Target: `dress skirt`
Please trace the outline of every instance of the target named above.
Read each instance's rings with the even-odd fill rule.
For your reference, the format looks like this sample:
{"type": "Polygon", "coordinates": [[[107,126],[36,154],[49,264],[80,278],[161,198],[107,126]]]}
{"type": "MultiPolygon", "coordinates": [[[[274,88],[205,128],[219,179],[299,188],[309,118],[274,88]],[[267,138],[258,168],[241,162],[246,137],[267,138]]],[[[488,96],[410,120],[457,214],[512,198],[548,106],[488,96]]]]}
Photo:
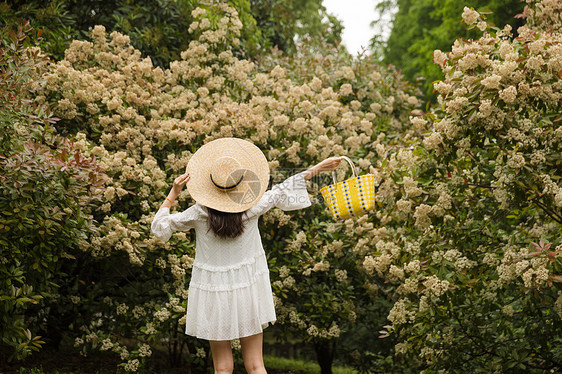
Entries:
{"type": "Polygon", "coordinates": [[[225,269],[194,266],[190,284],[186,320],[186,334],[209,340],[229,340],[261,333],[266,326],[276,320],[269,274],[265,253],[235,268],[225,269]]]}

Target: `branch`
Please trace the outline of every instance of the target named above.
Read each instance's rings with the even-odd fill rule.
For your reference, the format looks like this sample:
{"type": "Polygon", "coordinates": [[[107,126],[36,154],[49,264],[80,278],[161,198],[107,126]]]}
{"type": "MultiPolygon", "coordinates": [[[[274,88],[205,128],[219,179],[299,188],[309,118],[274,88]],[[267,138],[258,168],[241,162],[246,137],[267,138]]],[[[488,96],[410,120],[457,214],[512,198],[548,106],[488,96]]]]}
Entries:
{"type": "Polygon", "coordinates": [[[556,213],[549,209],[546,205],[536,198],[532,200],[539,208],[540,208],[551,218],[560,224],[562,224],[562,216],[556,213]]]}

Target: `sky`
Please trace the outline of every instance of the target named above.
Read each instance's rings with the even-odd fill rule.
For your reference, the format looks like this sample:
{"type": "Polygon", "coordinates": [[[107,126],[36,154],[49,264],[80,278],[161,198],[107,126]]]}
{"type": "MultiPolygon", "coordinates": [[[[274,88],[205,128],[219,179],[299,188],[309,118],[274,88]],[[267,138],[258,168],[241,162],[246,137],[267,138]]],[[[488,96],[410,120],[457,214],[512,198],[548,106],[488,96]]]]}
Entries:
{"type": "Polygon", "coordinates": [[[323,0],[323,4],[326,8],[328,12],[334,15],[343,22],[344,28],[342,36],[342,41],[352,55],[356,55],[361,50],[361,46],[368,47],[370,40],[375,35],[375,30],[370,27],[370,23],[377,18],[375,7],[379,0],[323,0]]]}

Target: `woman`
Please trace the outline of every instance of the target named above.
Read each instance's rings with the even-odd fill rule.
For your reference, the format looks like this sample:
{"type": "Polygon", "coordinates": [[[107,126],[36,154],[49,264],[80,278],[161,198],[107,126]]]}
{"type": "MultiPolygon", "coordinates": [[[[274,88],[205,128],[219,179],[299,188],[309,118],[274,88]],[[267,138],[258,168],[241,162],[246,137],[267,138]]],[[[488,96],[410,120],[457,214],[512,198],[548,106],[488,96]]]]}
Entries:
{"type": "Polygon", "coordinates": [[[176,231],[183,231],[194,228],[196,233],[196,252],[189,289],[189,294],[186,318],[186,334],[209,340],[214,364],[215,373],[233,373],[233,360],[230,341],[239,338],[245,367],[249,374],[266,373],[262,357],[263,329],[276,320],[267,262],[258,228],[258,218],[272,208],[277,207],[287,211],[304,208],[311,205],[304,181],[323,171],[335,170],[342,159],[338,157],[329,158],[304,172],[294,175],[266,192],[269,179],[269,168],[267,160],[259,148],[245,140],[234,138],[216,139],[202,147],[190,158],[186,173],[176,178],[168,195],[154,218],[151,229],[155,236],[165,241],[176,231]],[[169,209],[185,185],[196,203],[181,213],[170,214],[169,209]]]}

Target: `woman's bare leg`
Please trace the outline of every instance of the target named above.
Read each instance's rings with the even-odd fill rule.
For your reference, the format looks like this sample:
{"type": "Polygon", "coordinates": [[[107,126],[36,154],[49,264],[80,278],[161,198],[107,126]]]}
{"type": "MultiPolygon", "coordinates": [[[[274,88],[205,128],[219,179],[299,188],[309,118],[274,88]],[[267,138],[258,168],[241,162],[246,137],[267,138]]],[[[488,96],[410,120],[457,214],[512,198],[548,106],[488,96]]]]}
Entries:
{"type": "Polygon", "coordinates": [[[241,348],[245,367],[248,374],[267,374],[264,364],[263,359],[263,333],[259,333],[248,337],[240,338],[241,348]]]}
{"type": "Polygon", "coordinates": [[[232,351],[230,341],[209,341],[211,349],[213,361],[214,369],[215,374],[232,374],[234,366],[232,351]]]}

